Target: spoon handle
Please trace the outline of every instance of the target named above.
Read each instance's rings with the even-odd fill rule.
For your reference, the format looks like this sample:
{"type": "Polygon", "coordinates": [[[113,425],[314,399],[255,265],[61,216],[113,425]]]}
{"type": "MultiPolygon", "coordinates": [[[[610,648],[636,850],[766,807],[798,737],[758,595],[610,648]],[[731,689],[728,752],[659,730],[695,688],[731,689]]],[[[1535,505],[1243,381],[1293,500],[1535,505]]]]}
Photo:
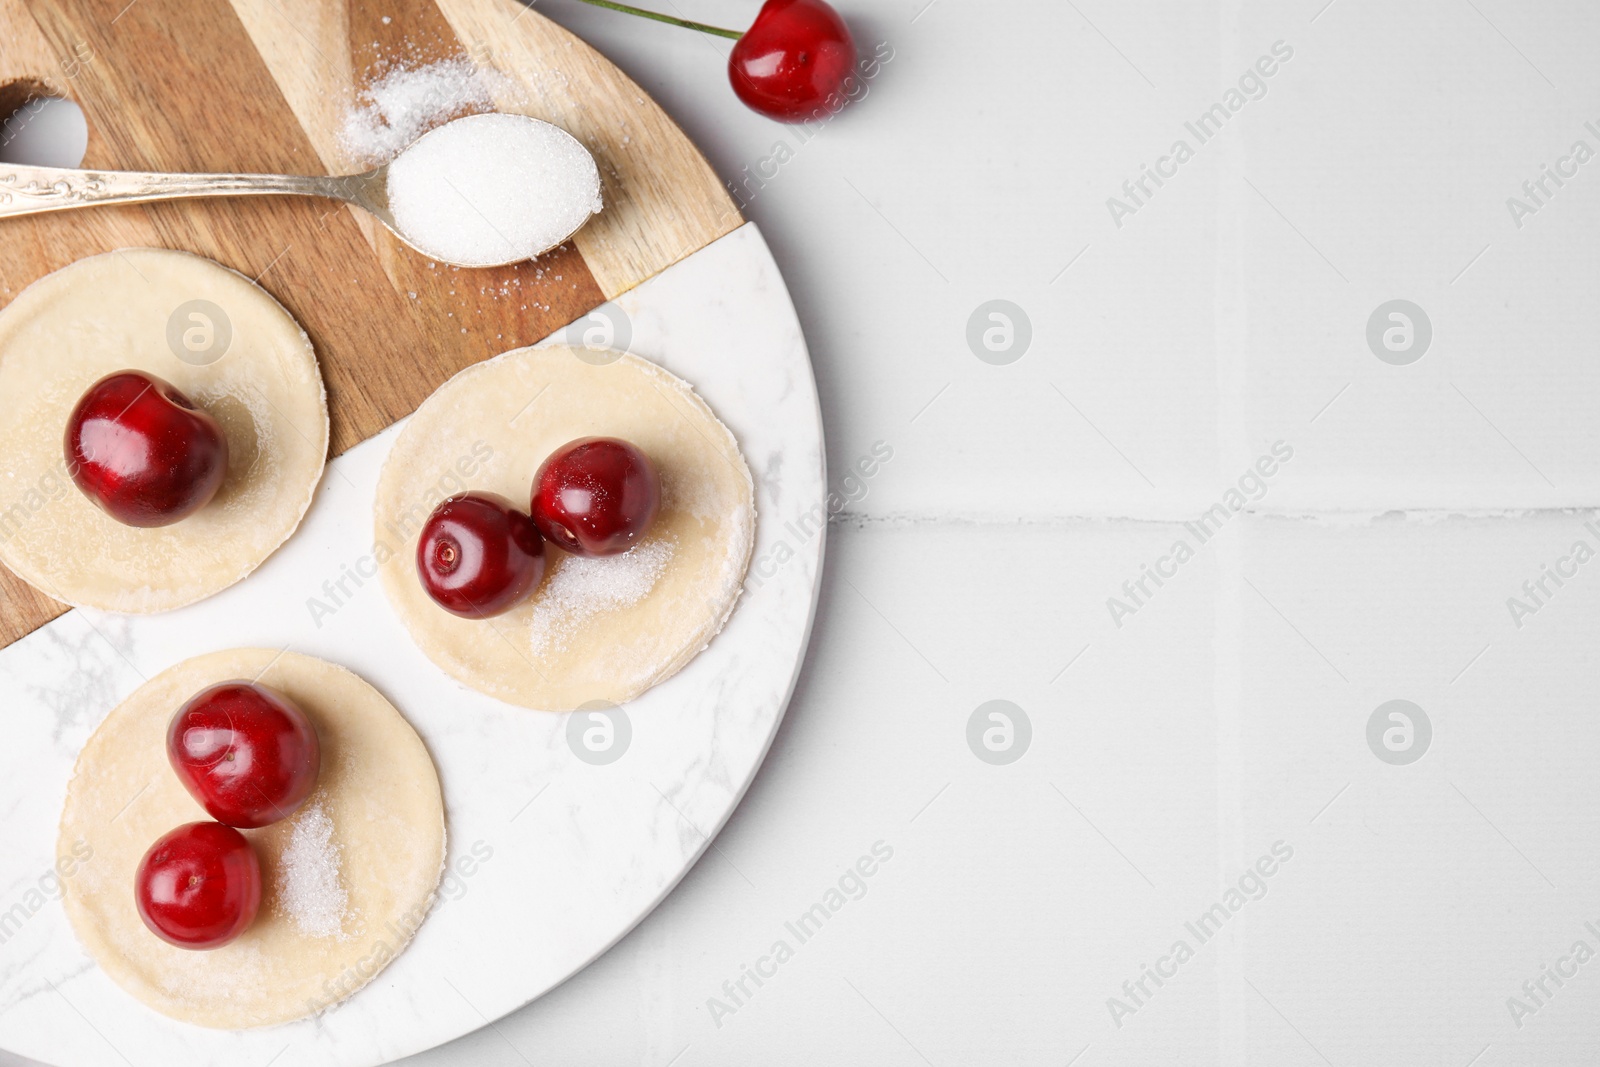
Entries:
{"type": "Polygon", "coordinates": [[[259,174],[179,173],[98,171],[0,164],[0,218],[97,205],[201,197],[248,195],[306,195],[353,201],[358,192],[349,178],[259,174]]]}

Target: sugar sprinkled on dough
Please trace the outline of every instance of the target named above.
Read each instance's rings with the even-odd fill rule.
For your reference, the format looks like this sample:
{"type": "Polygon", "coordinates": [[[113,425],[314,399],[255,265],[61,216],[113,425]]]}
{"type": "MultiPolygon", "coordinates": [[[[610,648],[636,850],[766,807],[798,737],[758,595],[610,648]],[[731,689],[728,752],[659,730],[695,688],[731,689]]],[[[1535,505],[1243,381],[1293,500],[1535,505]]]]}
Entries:
{"type": "Polygon", "coordinates": [[[583,145],[559,127],[520,115],[485,114],[469,116],[436,129],[410,147],[391,163],[388,178],[390,207],[399,230],[426,253],[461,265],[486,265],[530,258],[562,242],[602,207],[597,164],[583,145]]]}
{"type": "Polygon", "coordinates": [[[637,545],[625,553],[616,556],[592,558],[572,556],[566,558],[536,595],[531,622],[531,644],[533,653],[538,656],[551,649],[562,650],[575,629],[586,620],[602,612],[613,611],[636,603],[650,593],[671,560],[675,545],[671,539],[658,539],[637,545]]]}
{"type": "Polygon", "coordinates": [[[308,937],[325,938],[340,936],[349,896],[340,876],[341,850],[333,840],[333,822],[320,803],[312,803],[296,818],[288,842],[280,857],[276,883],[276,903],[299,931],[308,937]]]}

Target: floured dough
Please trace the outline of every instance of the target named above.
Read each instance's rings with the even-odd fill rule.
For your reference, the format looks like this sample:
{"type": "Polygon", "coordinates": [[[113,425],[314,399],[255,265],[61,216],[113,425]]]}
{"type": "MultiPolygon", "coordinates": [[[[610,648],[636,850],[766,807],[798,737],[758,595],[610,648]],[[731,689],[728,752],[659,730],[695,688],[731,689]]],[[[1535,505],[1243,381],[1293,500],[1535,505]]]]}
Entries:
{"type": "MultiPolygon", "coordinates": [[[[75,606],[139,613],[172,609],[212,595],[245,577],[293,532],[310,503],[326,459],[329,425],[323,385],[311,344],[292,317],[269,294],[239,274],[203,257],[169,250],[129,249],[84,259],[33,283],[0,313],[0,394],[6,410],[0,421],[0,560],[43,593],[75,606]],[[166,379],[220,421],[231,449],[227,478],[217,496],[203,510],[162,528],[129,528],[106,515],[70,481],[63,454],[63,437],[70,412],[89,385],[111,371],[139,369],[166,379]],[[220,358],[206,364],[207,321],[189,318],[191,301],[207,301],[225,314],[232,337],[220,358]],[[168,344],[170,319],[179,348],[168,344]]],[[[219,324],[210,322],[212,345],[220,345],[219,324]]]]}
{"type": "Polygon", "coordinates": [[[737,600],[754,544],[753,480],[732,435],[685,382],[633,354],[598,363],[591,350],[552,347],[515,350],[461,371],[425,401],[400,434],[380,476],[376,500],[375,549],[386,594],[420,648],[444,670],[473,688],[508,702],[542,710],[569,711],[594,701],[624,703],[677,672],[719,632],[737,600]],[[422,525],[440,499],[469,490],[498,493],[526,510],[534,472],[555,449],[576,438],[596,435],[620,437],[640,447],[656,465],[663,482],[662,508],[644,540],[625,557],[590,560],[568,556],[547,543],[547,575],[531,598],[505,614],[484,621],[459,618],[438,607],[424,591],[415,568],[415,545],[422,525]],[[613,597],[573,598],[562,591],[600,586],[613,597]]]}
{"type": "Polygon", "coordinates": [[[445,828],[437,771],[419,736],[384,696],[346,669],[311,657],[269,649],[240,649],[214,653],[179,663],[144,685],[109,714],[83,748],[67,791],[57,847],[66,876],[64,904],[69,920],[88,953],[124,989],[164,1015],[203,1026],[235,1030],[289,1021],[324,1010],[362,987],[402,950],[431,907],[444,860],[445,828]],[[291,696],[314,723],[321,746],[321,769],[314,794],[293,816],[265,828],[246,831],[262,863],[263,897],[257,920],[238,940],[202,952],[172,947],[149,931],[136,912],[133,876],[144,853],[161,835],[183,823],[208,818],[171,769],[164,744],[170,718],[187,699],[210,684],[233,679],[258,680],[291,696]],[[280,898],[280,860],[297,822],[319,807],[332,824],[331,843],[338,849],[338,879],[346,904],[338,933],[317,937],[302,933],[280,898]]]}

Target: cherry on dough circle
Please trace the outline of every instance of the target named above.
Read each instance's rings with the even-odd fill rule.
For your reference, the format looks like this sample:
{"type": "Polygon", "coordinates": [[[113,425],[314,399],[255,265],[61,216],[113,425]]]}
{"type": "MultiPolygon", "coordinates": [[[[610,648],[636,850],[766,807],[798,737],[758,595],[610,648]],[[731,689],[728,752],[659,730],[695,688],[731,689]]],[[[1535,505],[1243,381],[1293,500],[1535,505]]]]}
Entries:
{"type": "Polygon", "coordinates": [[[376,497],[373,555],[389,600],[421,650],[447,673],[480,692],[519,706],[562,713],[596,701],[622,705],[679,671],[721,631],[741,591],[755,540],[754,482],[734,437],[686,382],[632,353],[598,361],[589,350],[553,346],[513,350],[459,372],[424,402],[399,434],[381,472],[376,497]],[[499,494],[527,510],[534,473],[551,452],[578,437],[622,437],[647,453],[662,477],[662,505],[644,540],[623,555],[590,560],[567,555],[546,542],[546,576],[530,598],[502,615],[482,620],[460,619],[431,601],[416,573],[415,546],[422,525],[442,498],[470,490],[499,494]]]}
{"type": "Polygon", "coordinates": [[[178,251],[135,248],[86,258],[37,280],[0,313],[0,392],[8,411],[0,423],[0,560],[41,592],[67,604],[135,614],[175,609],[216,593],[247,576],[292,534],[310,504],[327,458],[329,426],[324,388],[311,342],[288,312],[255,283],[209,259],[178,251]],[[197,513],[165,528],[133,528],[111,519],[72,483],[63,455],[63,437],[70,413],[87,388],[106,373],[135,369],[166,379],[220,422],[229,442],[228,476],[215,498],[197,513]]]}
{"type": "Polygon", "coordinates": [[[445,814],[436,769],[416,731],[378,691],[349,670],[312,657],[274,649],[234,649],[187,659],[150,680],[109,713],[84,745],[68,787],[56,846],[66,915],[89,956],[124,990],[166,1016],[206,1027],[240,1029],[288,1022],[330,1008],[367,983],[402,951],[433,905],[445,856],[445,814]],[[141,858],[158,837],[184,823],[208,818],[172,771],[166,753],[166,727],[184,701],[209,685],[234,679],[257,681],[282,691],[303,709],[319,734],[321,767],[313,795],[289,818],[260,829],[242,831],[256,849],[262,867],[263,897],[257,919],[239,938],[219,948],[199,952],[173,947],[148,930],[135,910],[134,875],[141,858]],[[312,876],[310,884],[291,874],[290,852],[308,847],[296,835],[321,832],[309,855],[336,855],[336,874],[312,876]],[[294,904],[314,895],[316,908],[294,904]]]}

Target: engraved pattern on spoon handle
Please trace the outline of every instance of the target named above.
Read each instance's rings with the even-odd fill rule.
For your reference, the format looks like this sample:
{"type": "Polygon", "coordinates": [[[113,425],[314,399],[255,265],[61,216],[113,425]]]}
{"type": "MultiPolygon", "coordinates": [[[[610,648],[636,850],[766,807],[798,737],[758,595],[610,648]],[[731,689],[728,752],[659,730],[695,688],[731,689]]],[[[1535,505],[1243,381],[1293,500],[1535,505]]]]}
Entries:
{"type": "Polygon", "coordinates": [[[216,196],[259,195],[307,195],[353,201],[360,191],[349,177],[252,174],[175,174],[150,172],[96,171],[0,164],[0,218],[95,205],[216,196]]]}

